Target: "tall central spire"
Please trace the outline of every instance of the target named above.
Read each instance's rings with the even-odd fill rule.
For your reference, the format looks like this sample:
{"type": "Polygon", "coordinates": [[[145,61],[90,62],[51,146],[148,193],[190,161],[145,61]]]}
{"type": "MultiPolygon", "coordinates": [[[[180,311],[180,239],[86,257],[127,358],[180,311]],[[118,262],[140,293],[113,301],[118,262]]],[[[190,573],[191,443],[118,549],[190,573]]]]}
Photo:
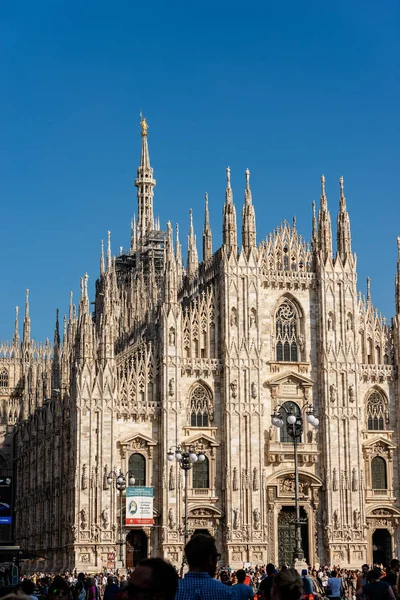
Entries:
{"type": "Polygon", "coordinates": [[[151,169],[148,145],[148,125],[146,119],[141,115],[141,136],[142,140],[140,164],[137,170],[137,177],[135,181],[135,186],[137,187],[138,209],[138,241],[142,241],[146,236],[147,232],[154,230],[153,195],[153,189],[157,182],[153,177],[153,169],[151,169]]]}

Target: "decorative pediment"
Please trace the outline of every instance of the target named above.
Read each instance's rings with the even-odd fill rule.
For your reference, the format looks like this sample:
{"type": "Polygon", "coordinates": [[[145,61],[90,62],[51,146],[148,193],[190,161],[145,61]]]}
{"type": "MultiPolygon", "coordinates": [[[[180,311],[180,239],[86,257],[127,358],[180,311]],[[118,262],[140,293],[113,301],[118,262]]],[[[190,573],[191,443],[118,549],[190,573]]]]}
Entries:
{"type": "Polygon", "coordinates": [[[303,397],[306,401],[309,395],[310,389],[314,385],[314,381],[302,374],[290,370],[279,373],[267,380],[266,383],[271,389],[271,394],[273,398],[282,397],[289,398],[303,397]]]}
{"type": "Polygon", "coordinates": [[[385,453],[388,449],[395,449],[396,445],[394,444],[384,436],[375,436],[374,438],[370,439],[362,445],[365,449],[370,448],[377,450],[384,449],[385,453]]]}
{"type": "Polygon", "coordinates": [[[189,513],[190,517],[194,517],[199,518],[197,517],[208,518],[215,518],[215,517],[219,518],[223,516],[223,514],[221,510],[214,506],[207,506],[199,504],[194,506],[189,507],[189,513]]]}
{"type": "Polygon", "coordinates": [[[183,440],[183,444],[185,447],[190,445],[194,445],[200,449],[210,447],[215,448],[221,445],[214,438],[207,434],[202,432],[197,433],[188,437],[183,440]]]}
{"type": "Polygon", "coordinates": [[[154,446],[156,446],[158,442],[152,438],[139,433],[124,441],[121,441],[117,444],[121,451],[122,458],[125,458],[128,451],[141,451],[147,453],[151,459],[152,458],[153,450],[154,446]]]}

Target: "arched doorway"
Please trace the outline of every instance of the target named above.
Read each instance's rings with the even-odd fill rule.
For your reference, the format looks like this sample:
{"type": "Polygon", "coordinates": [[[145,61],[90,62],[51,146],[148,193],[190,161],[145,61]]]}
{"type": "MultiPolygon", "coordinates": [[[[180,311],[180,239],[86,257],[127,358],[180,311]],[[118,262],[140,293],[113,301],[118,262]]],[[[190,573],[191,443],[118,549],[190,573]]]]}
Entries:
{"type": "Polygon", "coordinates": [[[141,559],[147,558],[148,552],[148,539],[146,535],[142,529],[133,529],[128,532],[126,539],[126,568],[133,568],[141,559]]]}
{"type": "Polygon", "coordinates": [[[388,566],[392,557],[391,539],[391,535],[387,529],[376,529],[373,534],[372,538],[373,558],[373,564],[383,564],[384,567],[388,566]]]}
{"type": "MultiPolygon", "coordinates": [[[[287,506],[282,508],[278,516],[278,556],[279,566],[285,565],[292,565],[295,546],[295,527],[296,517],[295,508],[292,506],[287,506]]],[[[307,515],[304,509],[300,506],[300,518],[302,522],[301,530],[302,546],[307,563],[309,558],[308,533],[307,515]]]]}

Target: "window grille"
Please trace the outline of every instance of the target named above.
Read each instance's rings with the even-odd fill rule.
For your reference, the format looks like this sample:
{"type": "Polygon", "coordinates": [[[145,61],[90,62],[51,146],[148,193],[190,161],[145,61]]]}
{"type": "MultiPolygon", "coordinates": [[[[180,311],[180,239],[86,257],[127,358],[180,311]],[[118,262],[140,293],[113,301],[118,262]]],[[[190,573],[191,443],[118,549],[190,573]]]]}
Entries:
{"type": "Polygon", "coordinates": [[[197,385],[192,392],[190,400],[190,423],[192,427],[208,427],[210,419],[210,399],[206,389],[202,385],[197,385]]]}
{"type": "Polygon", "coordinates": [[[385,423],[387,416],[387,409],[385,400],[379,392],[375,391],[369,395],[367,402],[367,424],[368,430],[382,430],[386,429],[385,423]]]}
{"type": "Polygon", "coordinates": [[[9,375],[7,369],[4,368],[0,373],[0,387],[8,387],[9,385],[9,375]]]}
{"type": "Polygon", "coordinates": [[[298,362],[297,330],[297,321],[296,312],[292,304],[286,301],[277,310],[275,319],[276,323],[276,355],[277,361],[298,362]]]}
{"type": "Polygon", "coordinates": [[[372,460],[371,465],[372,485],[372,489],[377,490],[387,490],[387,479],[386,464],[385,460],[381,457],[374,457],[372,460]]]}
{"type": "Polygon", "coordinates": [[[196,489],[204,489],[209,488],[209,465],[208,458],[205,456],[205,460],[201,462],[197,462],[193,464],[192,473],[192,487],[196,489]]]}

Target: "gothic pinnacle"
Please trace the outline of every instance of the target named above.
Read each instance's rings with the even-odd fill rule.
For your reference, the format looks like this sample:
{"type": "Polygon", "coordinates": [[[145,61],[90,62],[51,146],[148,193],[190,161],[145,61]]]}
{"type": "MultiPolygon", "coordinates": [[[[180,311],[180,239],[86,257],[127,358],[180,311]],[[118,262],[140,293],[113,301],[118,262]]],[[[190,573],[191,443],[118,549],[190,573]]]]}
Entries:
{"type": "Polygon", "coordinates": [[[26,289],[25,315],[23,329],[23,342],[26,344],[30,343],[30,326],[29,305],[29,289],[26,289]]]}
{"type": "Polygon", "coordinates": [[[104,243],[102,239],[101,241],[101,247],[100,266],[100,274],[101,276],[104,275],[105,270],[104,253],[104,243]]]}
{"type": "Polygon", "coordinates": [[[225,202],[223,212],[223,245],[231,250],[237,251],[237,236],[236,213],[235,207],[233,203],[233,196],[231,186],[230,171],[230,167],[226,168],[227,186],[225,196],[225,202]]]}
{"type": "Polygon", "coordinates": [[[205,262],[211,258],[212,254],[212,234],[210,225],[209,214],[208,198],[208,194],[206,191],[205,196],[205,214],[203,234],[203,261],[205,262]]]}
{"type": "Polygon", "coordinates": [[[19,346],[20,341],[19,334],[19,317],[18,319],[19,313],[19,309],[17,305],[15,308],[15,323],[13,340],[13,344],[15,347],[19,346]]]}
{"type": "Polygon", "coordinates": [[[107,233],[107,272],[111,271],[112,264],[111,255],[111,233],[109,230],[107,233]]]}
{"type": "Polygon", "coordinates": [[[190,220],[189,232],[188,241],[188,248],[187,269],[187,273],[189,277],[193,277],[198,267],[198,256],[196,244],[196,237],[194,233],[193,220],[193,213],[191,208],[189,212],[190,220]]]}
{"type": "Polygon", "coordinates": [[[332,257],[332,234],[330,214],[328,208],[325,187],[325,176],[321,175],[321,189],[320,208],[318,218],[318,249],[323,253],[324,260],[328,257],[332,257]]]}
{"type": "Polygon", "coordinates": [[[137,177],[134,184],[137,188],[138,210],[138,234],[139,240],[143,239],[149,231],[154,230],[153,196],[154,194],[153,189],[156,184],[150,162],[148,143],[148,125],[146,120],[141,113],[141,136],[142,140],[141,151],[140,164],[137,170],[137,177]]]}
{"type": "Polygon", "coordinates": [[[251,249],[256,247],[256,237],[255,214],[254,207],[252,203],[252,198],[250,186],[250,172],[247,168],[245,174],[246,179],[245,196],[245,200],[242,211],[242,247],[247,256],[251,251],[251,249]]]}
{"type": "Polygon", "coordinates": [[[339,177],[340,194],[339,209],[337,219],[337,253],[340,257],[343,263],[344,263],[346,259],[352,256],[351,251],[351,244],[350,221],[348,213],[346,209],[346,200],[344,194],[344,181],[343,177],[339,177]]]}

